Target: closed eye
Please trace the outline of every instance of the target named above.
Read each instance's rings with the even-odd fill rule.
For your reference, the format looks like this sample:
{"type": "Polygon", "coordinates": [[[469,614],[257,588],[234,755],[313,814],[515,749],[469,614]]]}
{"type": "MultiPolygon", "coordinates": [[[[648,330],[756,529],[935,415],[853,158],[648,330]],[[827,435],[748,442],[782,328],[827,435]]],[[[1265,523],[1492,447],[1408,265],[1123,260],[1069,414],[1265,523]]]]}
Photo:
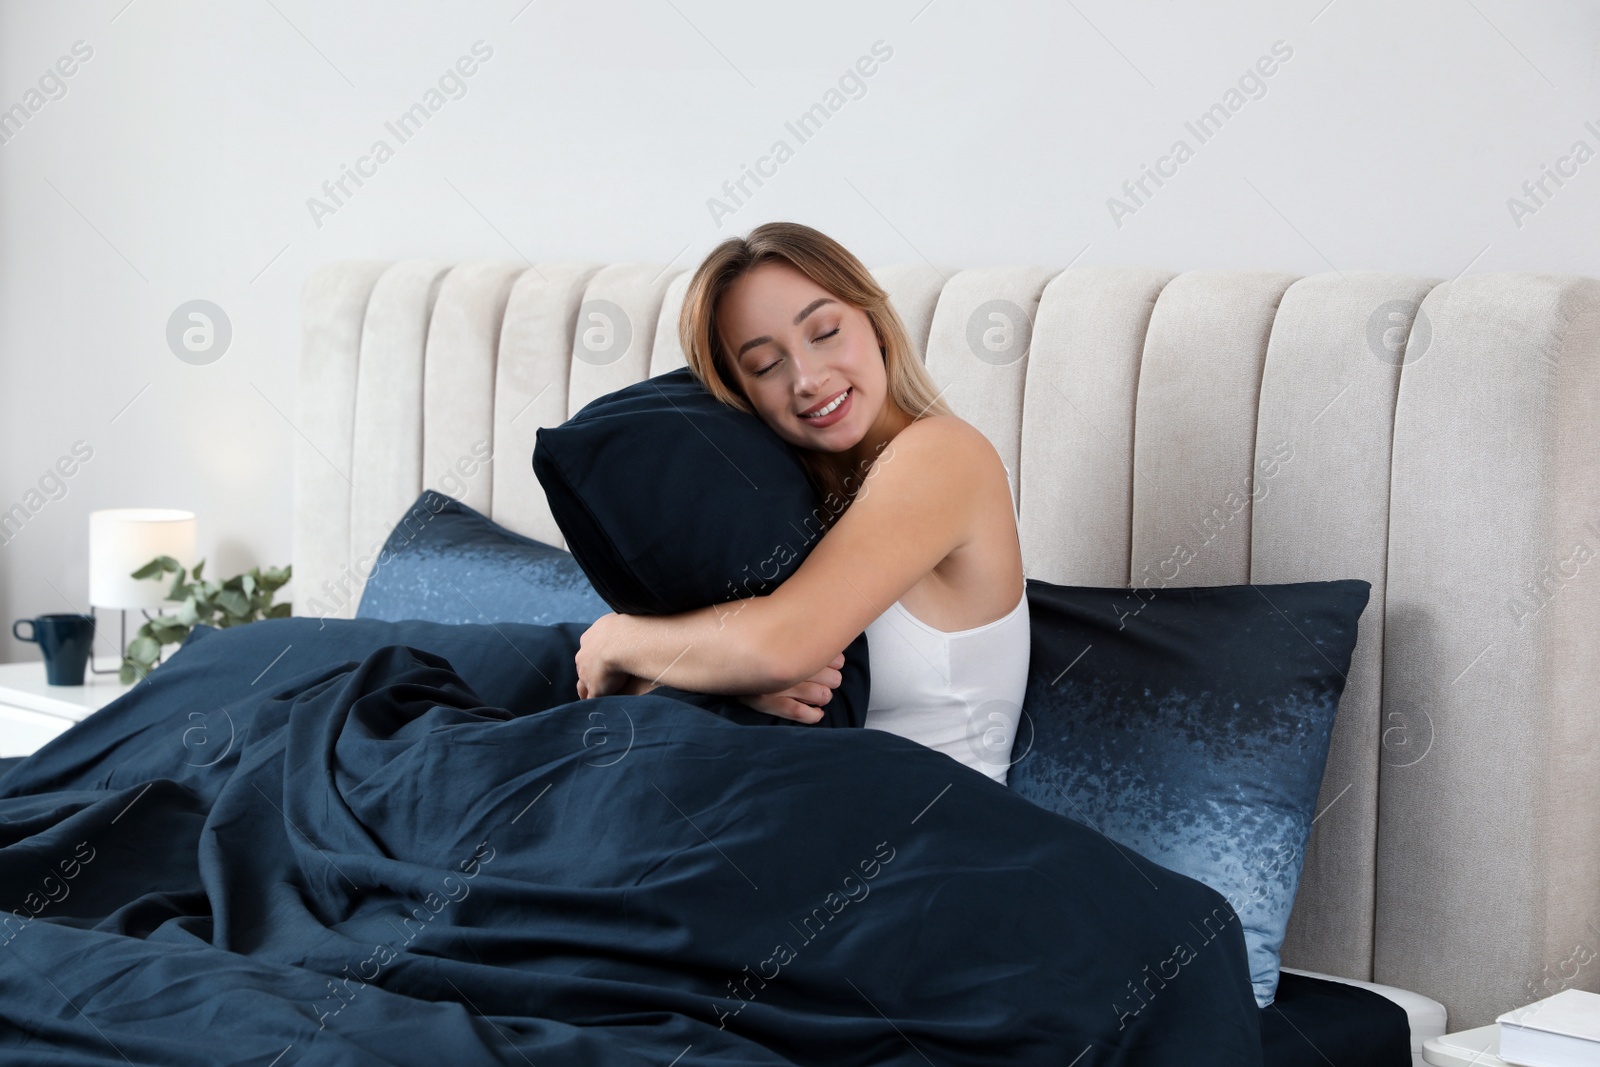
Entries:
{"type": "MultiPolygon", "coordinates": [[[[778,361],[773,362],[753,372],[754,377],[762,377],[775,367],[778,361]]],[[[833,330],[816,338],[816,341],[823,341],[833,337],[841,332],[842,327],[835,327],[833,330]]]]}

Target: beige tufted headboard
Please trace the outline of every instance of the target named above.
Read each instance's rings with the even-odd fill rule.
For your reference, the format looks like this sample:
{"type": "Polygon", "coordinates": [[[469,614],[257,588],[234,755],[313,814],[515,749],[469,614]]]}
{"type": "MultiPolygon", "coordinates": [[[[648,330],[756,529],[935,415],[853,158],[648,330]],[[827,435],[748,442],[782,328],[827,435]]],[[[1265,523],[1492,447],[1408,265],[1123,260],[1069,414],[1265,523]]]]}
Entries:
{"type": "MultiPolygon", "coordinates": [[[[1298,277],[1281,272],[1022,267],[956,271],[917,265],[876,270],[953,409],[987,433],[1016,477],[1026,573],[1049,582],[1083,585],[1208,585],[1363,577],[1374,587],[1345,691],[1284,964],[1413,989],[1445,1002],[1456,1030],[1570,985],[1600,991],[1600,280],[1535,272],[1470,275],[1451,282],[1371,271],[1298,277]]],[[[675,324],[689,272],[670,265],[340,262],[316,272],[304,289],[293,559],[297,614],[352,616],[379,545],[423,487],[444,490],[517,532],[562,545],[530,463],[535,433],[608,391],[683,364],[675,324]]]]}

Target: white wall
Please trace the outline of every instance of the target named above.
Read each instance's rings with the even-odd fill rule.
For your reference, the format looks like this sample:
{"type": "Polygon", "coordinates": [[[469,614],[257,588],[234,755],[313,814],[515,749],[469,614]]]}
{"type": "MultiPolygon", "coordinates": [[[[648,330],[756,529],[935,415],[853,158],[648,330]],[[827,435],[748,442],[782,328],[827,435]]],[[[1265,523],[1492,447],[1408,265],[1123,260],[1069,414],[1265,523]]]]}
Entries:
{"type": "MultiPolygon", "coordinates": [[[[0,618],[86,609],[87,512],[109,506],[184,506],[200,513],[200,550],[217,573],[289,561],[298,289],[306,274],[329,259],[406,257],[695,262],[715,241],[769,219],[800,220],[833,234],[871,266],[925,259],[949,267],[1020,264],[1395,270],[1451,278],[1464,271],[1541,270],[1600,275],[1600,160],[1589,160],[1519,223],[1507,202],[1575,147],[1600,151],[1600,6],[1589,0],[1299,0],[1187,4],[1080,1],[751,4],[708,0],[406,2],[338,0],[0,0],[0,107],[41,105],[0,142],[0,507],[43,505],[0,546],[0,618]],[[784,124],[818,101],[879,40],[893,54],[744,206],[718,224],[706,202],[787,132],[784,124]],[[216,302],[232,322],[231,347],[207,366],[179,361],[165,341],[169,315],[192,298],[216,302]],[[493,53],[406,144],[384,129],[480,41],[493,53]],[[1186,129],[1278,43],[1291,54],[1206,144],[1186,129]],[[1182,138],[1195,154],[1118,226],[1107,201],[1182,138]],[[383,137],[395,153],[333,213],[315,219],[306,202],[383,137]],[[27,494],[81,440],[94,454],[51,498],[27,494]],[[79,40],[93,53],[48,97],[26,95],[79,40]]],[[[0,661],[37,655],[5,637],[0,661]]]]}

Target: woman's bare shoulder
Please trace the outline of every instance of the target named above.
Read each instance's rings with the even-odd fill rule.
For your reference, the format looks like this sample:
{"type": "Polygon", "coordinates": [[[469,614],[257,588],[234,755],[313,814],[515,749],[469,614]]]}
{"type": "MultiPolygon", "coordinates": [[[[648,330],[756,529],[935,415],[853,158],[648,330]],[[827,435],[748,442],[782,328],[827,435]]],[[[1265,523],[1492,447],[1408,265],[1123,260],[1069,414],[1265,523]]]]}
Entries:
{"type": "Polygon", "coordinates": [[[1004,471],[997,450],[982,432],[958,416],[951,414],[924,415],[901,430],[887,445],[875,464],[887,464],[898,451],[910,456],[918,466],[931,465],[950,467],[967,476],[992,469],[1004,471]]]}

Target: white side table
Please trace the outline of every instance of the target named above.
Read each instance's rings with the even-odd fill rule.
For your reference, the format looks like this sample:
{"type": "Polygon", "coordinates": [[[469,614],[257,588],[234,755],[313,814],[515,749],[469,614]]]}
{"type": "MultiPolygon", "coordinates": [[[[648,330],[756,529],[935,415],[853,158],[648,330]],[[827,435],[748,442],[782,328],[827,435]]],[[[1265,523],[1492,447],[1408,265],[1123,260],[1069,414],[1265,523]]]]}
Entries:
{"type": "Polygon", "coordinates": [[[1423,1043],[1423,1057],[1426,1063],[1440,1067],[1509,1067],[1496,1054],[1499,1048],[1499,1024],[1494,1024],[1430,1039],[1423,1043]]]}
{"type": "Polygon", "coordinates": [[[0,665],[0,758],[29,755],[82,719],[132,688],[120,684],[115,674],[97,675],[86,672],[83,686],[52,686],[47,683],[44,664],[38,661],[0,665]]]}

